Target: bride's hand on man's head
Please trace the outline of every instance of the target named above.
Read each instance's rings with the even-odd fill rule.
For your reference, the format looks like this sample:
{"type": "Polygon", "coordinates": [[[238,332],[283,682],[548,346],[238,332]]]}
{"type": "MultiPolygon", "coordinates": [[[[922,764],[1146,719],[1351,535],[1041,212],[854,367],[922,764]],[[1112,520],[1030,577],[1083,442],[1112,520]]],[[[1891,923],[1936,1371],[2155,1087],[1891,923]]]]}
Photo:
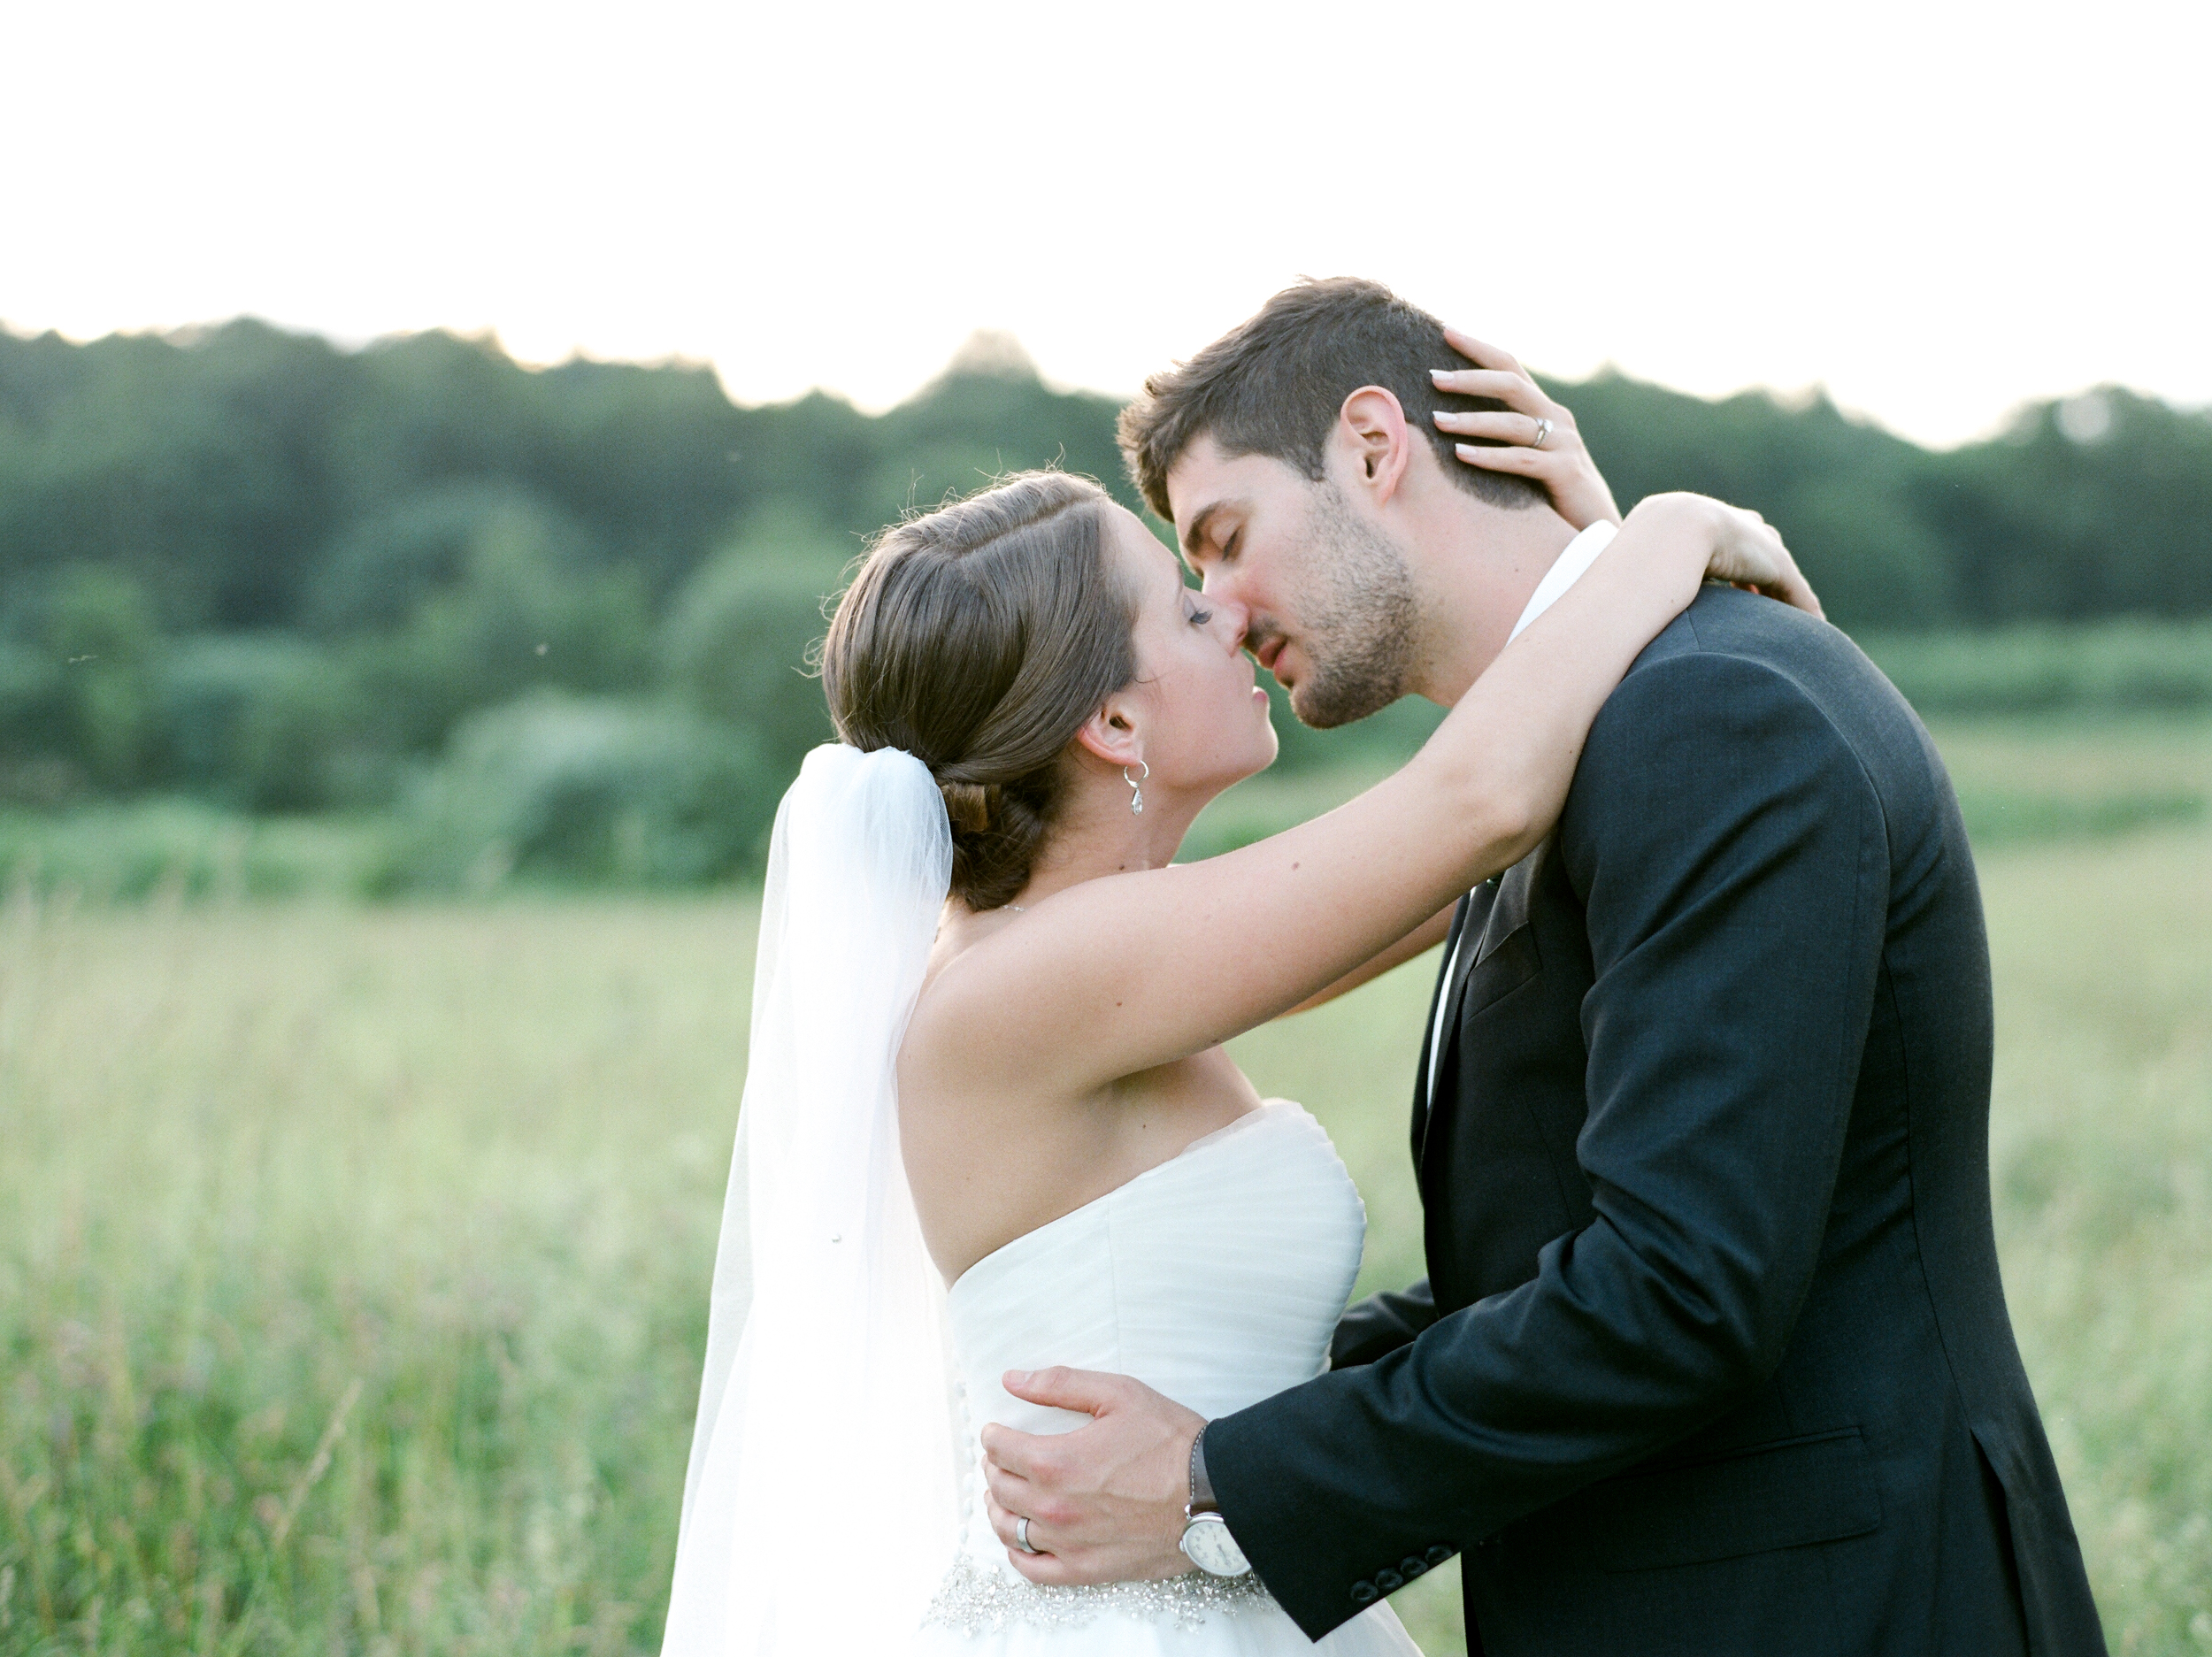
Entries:
{"type": "Polygon", "coordinates": [[[1463,412],[1438,410],[1433,417],[1439,429],[1456,436],[1493,440],[1490,443],[1459,442],[1455,450],[1463,464],[1529,479],[1545,487],[1557,512],[1578,531],[1600,521],[1620,523],[1623,516],[1580,436],[1571,411],[1545,394],[1512,355],[1461,331],[1447,327],[1444,336],[1452,349],[1479,366],[1431,371],[1438,390],[1502,402],[1506,410],[1463,412]]]}
{"type": "MultiPolygon", "coordinates": [[[[1448,326],[1444,336],[1452,349],[1478,365],[1474,368],[1432,370],[1438,390],[1503,402],[1505,410],[1466,412],[1439,410],[1432,416],[1439,429],[1458,436],[1492,440],[1487,443],[1459,442],[1455,450],[1463,464],[1533,479],[1547,488],[1555,510],[1578,530],[1601,521],[1622,524],[1623,515],[1586,447],[1570,409],[1547,395],[1512,354],[1448,326]]],[[[1820,618],[1825,616],[1819,601],[1777,533],[1756,513],[1706,497],[1679,493],[1649,497],[1638,510],[1692,511],[1708,519],[1711,538],[1708,575],[1785,602],[1820,618]]]]}

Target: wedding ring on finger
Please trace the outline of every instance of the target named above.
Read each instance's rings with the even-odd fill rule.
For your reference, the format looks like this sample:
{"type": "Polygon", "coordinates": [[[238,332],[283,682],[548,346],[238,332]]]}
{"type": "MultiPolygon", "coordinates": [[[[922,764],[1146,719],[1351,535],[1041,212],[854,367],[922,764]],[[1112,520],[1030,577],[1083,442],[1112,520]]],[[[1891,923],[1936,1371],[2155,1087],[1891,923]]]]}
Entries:
{"type": "Polygon", "coordinates": [[[1555,427],[1555,424],[1551,419],[1539,417],[1536,420],[1536,432],[1531,446],[1535,449],[1542,449],[1555,427]]]}
{"type": "Polygon", "coordinates": [[[1015,1531],[1016,1545],[1021,1552],[1033,1556],[1042,1552],[1031,1544],[1028,1534],[1031,1521],[1027,1516],[1018,1517],[1015,1531]]]}

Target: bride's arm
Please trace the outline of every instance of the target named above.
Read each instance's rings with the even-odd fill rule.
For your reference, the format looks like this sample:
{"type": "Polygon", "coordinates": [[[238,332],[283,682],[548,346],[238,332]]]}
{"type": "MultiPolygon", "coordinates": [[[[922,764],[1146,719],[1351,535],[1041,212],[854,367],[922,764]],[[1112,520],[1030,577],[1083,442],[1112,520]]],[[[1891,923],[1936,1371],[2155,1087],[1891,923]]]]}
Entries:
{"type": "Polygon", "coordinates": [[[1448,937],[1456,905],[1456,899],[1405,937],[1384,947],[1379,954],[1286,1010],[1282,1016],[1289,1016],[1323,1006],[1409,962],[1442,942],[1448,937]]]}
{"type": "Polygon", "coordinates": [[[1462,891],[1509,866],[1540,841],[1562,807],[1592,720],[1636,656],[1693,598],[1708,574],[1809,594],[1778,541],[1755,517],[1700,496],[1667,495],[1644,501],[1587,573],[1491,664],[1405,767],[1338,810],[1257,843],[1204,862],[1093,879],[1064,890],[949,963],[909,1034],[908,1053],[983,1085],[1018,1078],[1022,1092],[1083,1095],[1119,1078],[1207,1049],[1296,1005],[1409,934],[1462,891]]]}

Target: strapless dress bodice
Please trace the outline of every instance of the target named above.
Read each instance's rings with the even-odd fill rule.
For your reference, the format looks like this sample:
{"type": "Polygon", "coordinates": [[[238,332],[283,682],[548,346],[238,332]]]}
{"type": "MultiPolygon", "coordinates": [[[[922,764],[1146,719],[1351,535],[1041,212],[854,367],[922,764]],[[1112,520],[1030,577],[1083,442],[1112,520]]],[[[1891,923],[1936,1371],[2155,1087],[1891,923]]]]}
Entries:
{"type": "MultiPolygon", "coordinates": [[[[1016,1400],[1000,1385],[1003,1372],[1058,1365],[1129,1375],[1210,1420],[1318,1375],[1360,1266],[1366,1215],[1357,1190],[1321,1125],[1297,1103],[1271,1100],[1103,1196],[1008,1244],[971,1267],[950,1289],[948,1307],[966,1444],[989,1422],[1038,1434],[1072,1431],[1091,1418],[1016,1400]]],[[[1179,1578],[1173,1584],[1120,1584],[1100,1589],[1038,1589],[1014,1572],[987,1519],[979,1447],[964,1471],[964,1527],[958,1562],[932,1615],[936,1624],[974,1638],[995,1634],[1027,1640],[1097,1620],[1153,1622],[1195,1633],[1202,1623],[1265,1616],[1311,1649],[1254,1579],[1179,1578]]],[[[1247,1650],[1256,1628],[1245,1630],[1236,1649],[1247,1650]]]]}
{"type": "Polygon", "coordinates": [[[1233,1411],[1319,1373],[1361,1262],[1364,1205],[1323,1128],[1296,1103],[1271,1100],[1103,1196],[1008,1244],[970,1268],[950,1289],[949,1311],[963,1397],[972,1416],[1037,1433],[1069,1431],[1090,1418],[1015,1400],[999,1383],[1004,1371],[1056,1364],[1130,1375],[1207,1417],[1233,1411]]]}

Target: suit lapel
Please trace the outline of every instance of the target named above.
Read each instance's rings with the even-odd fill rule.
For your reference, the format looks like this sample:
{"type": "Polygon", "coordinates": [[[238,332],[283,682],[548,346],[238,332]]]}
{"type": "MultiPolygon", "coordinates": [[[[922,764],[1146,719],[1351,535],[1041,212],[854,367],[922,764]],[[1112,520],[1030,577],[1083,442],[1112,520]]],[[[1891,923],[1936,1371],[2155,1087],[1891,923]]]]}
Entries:
{"type": "Polygon", "coordinates": [[[1467,922],[1452,968],[1452,980],[1448,988],[1450,1009],[1444,1025],[1448,1055],[1452,1035],[1456,1029],[1468,979],[1472,970],[1487,953],[1490,943],[1490,911],[1494,906],[1495,882],[1487,882],[1467,900],[1463,900],[1463,911],[1467,922]],[[1477,909],[1481,911],[1479,924],[1477,909]]]}
{"type": "Polygon", "coordinates": [[[1437,1019],[1440,1002],[1455,997],[1456,989],[1463,985],[1459,947],[1470,918],[1471,899],[1463,896],[1457,903],[1445,944],[1436,990],[1432,995],[1424,1025],[1425,1037],[1417,1070],[1415,1099],[1411,1124],[1410,1147],[1416,1167],[1420,1163],[1432,1100],[1438,1088],[1432,1085],[1432,1067],[1441,1062],[1442,1054],[1437,1039],[1440,1032],[1448,1042],[1452,1022],[1448,1014],[1440,1026],[1437,1019]]]}
{"type": "Polygon", "coordinates": [[[1437,1021],[1437,1001],[1432,1001],[1413,1123],[1412,1150],[1417,1170],[1422,1166],[1429,1125],[1439,1110],[1450,1109],[1456,1091],[1455,1043],[1471,971],[1516,931],[1526,924],[1532,886],[1553,842],[1548,838],[1522,861],[1461,899],[1448,940],[1445,966],[1437,992],[1447,1009],[1440,1025],[1437,1021]]]}

